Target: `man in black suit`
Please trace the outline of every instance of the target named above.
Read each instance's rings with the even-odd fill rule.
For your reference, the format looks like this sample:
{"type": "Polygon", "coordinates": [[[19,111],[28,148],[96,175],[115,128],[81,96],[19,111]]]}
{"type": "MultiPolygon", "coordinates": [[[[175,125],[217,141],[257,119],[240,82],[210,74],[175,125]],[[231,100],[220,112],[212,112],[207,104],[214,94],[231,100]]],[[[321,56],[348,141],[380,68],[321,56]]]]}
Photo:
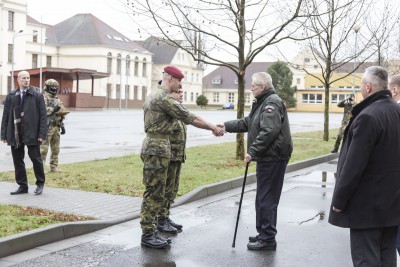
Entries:
{"type": "Polygon", "coordinates": [[[10,92],[6,97],[1,126],[1,140],[11,146],[11,150],[15,169],[15,178],[19,188],[10,194],[13,195],[28,193],[28,183],[24,160],[25,152],[25,145],[28,149],[28,154],[33,164],[37,187],[34,192],[37,195],[42,194],[45,181],[45,177],[43,164],[40,152],[40,146],[47,134],[47,117],[45,104],[43,95],[30,86],[30,74],[26,71],[20,71],[18,74],[18,88],[10,92]]]}

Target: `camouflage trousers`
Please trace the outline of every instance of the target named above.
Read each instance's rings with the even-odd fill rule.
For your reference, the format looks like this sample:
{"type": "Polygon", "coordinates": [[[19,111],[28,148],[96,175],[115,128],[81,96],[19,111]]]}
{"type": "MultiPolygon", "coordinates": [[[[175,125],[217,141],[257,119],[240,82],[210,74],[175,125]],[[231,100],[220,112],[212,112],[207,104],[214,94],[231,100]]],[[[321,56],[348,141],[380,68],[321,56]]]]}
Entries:
{"type": "Polygon", "coordinates": [[[165,190],[168,168],[170,161],[170,157],[161,157],[153,155],[143,155],[142,153],[141,158],[144,164],[143,169],[143,182],[145,186],[145,190],[143,196],[143,198],[140,215],[140,222],[143,233],[147,233],[155,231],[155,226],[158,213],[162,207],[164,202],[165,190]]]}
{"type": "Polygon", "coordinates": [[[174,199],[176,198],[179,187],[180,176],[181,168],[182,163],[178,161],[171,161],[168,168],[167,181],[166,179],[165,195],[163,204],[158,214],[158,218],[162,220],[168,218],[170,213],[169,213],[172,203],[174,203],[174,199]]]}
{"type": "Polygon", "coordinates": [[[340,145],[342,138],[343,140],[344,131],[348,124],[348,121],[347,121],[343,123],[342,122],[341,128],[340,126],[338,134],[336,140],[336,141],[334,145],[334,149],[338,150],[340,145]]]}
{"type": "Polygon", "coordinates": [[[56,126],[54,126],[49,128],[46,140],[44,140],[40,148],[41,152],[41,157],[43,162],[43,166],[45,163],[49,148],[49,146],[51,150],[50,163],[50,168],[52,169],[57,168],[58,164],[58,157],[60,150],[60,128],[56,126]]]}

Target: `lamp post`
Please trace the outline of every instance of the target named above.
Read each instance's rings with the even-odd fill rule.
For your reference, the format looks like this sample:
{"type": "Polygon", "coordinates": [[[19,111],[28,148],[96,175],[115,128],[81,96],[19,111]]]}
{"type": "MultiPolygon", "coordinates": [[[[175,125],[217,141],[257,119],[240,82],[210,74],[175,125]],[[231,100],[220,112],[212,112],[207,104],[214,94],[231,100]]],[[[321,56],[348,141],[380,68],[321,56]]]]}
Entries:
{"type": "Polygon", "coordinates": [[[355,97],[355,74],[356,66],[357,50],[357,33],[359,32],[360,28],[360,26],[356,24],[356,25],[353,26],[353,30],[355,31],[355,40],[354,55],[353,72],[353,93],[355,97]]]}
{"type": "Polygon", "coordinates": [[[23,30],[21,30],[14,34],[13,35],[12,48],[11,65],[11,90],[14,90],[14,50],[15,38],[19,36],[26,36],[30,35],[33,36],[38,35],[37,33],[33,33],[19,34],[23,32],[23,30]]]}

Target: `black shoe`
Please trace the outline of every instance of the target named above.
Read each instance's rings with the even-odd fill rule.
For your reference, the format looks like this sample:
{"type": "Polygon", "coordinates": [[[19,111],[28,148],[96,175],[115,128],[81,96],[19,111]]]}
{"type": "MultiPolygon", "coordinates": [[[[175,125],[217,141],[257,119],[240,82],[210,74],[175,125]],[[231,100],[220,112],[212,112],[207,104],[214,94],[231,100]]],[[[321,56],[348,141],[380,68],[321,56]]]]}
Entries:
{"type": "Polygon", "coordinates": [[[15,195],[28,193],[28,188],[20,187],[15,191],[14,192],[10,192],[11,195],[15,195]]]}
{"type": "Polygon", "coordinates": [[[159,249],[164,248],[169,245],[166,240],[164,240],[160,239],[156,232],[149,232],[151,233],[142,234],[141,241],[141,245],[144,246],[151,248],[155,248],[159,249]]]}
{"type": "Polygon", "coordinates": [[[268,241],[260,240],[259,239],[255,242],[251,242],[247,244],[247,248],[250,250],[276,250],[277,244],[275,240],[276,239],[270,240],[272,241],[268,241]]]}
{"type": "Polygon", "coordinates": [[[334,149],[330,152],[333,153],[338,153],[338,148],[332,148],[334,149]]]}
{"type": "Polygon", "coordinates": [[[166,219],[166,220],[171,226],[175,227],[178,231],[182,229],[183,227],[183,225],[181,225],[177,223],[176,223],[169,218],[166,219]]]}
{"type": "Polygon", "coordinates": [[[34,190],[35,195],[41,195],[43,191],[43,186],[42,185],[38,185],[35,190],[35,192],[34,190]]]}
{"type": "Polygon", "coordinates": [[[255,235],[257,236],[249,236],[249,242],[254,243],[252,242],[257,242],[259,235],[255,235]]]}
{"type": "Polygon", "coordinates": [[[158,231],[155,231],[155,234],[156,238],[157,238],[161,240],[165,241],[169,244],[171,244],[171,242],[172,242],[170,238],[166,238],[160,235],[158,231]]]}
{"type": "Polygon", "coordinates": [[[177,232],[178,232],[176,228],[170,225],[167,221],[168,220],[158,220],[157,227],[157,229],[161,232],[172,234],[177,234],[177,232]]]}

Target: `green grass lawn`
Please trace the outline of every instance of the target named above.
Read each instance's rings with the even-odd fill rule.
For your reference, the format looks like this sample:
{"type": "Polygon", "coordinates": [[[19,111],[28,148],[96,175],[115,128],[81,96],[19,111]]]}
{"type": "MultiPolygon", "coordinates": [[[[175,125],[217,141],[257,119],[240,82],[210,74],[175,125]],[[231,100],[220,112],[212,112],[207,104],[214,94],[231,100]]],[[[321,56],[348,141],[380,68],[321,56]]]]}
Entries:
{"type": "MultiPolygon", "coordinates": [[[[142,196],[144,188],[142,184],[142,163],[138,154],[132,154],[132,155],[88,162],[60,165],[61,173],[47,173],[46,178],[46,186],[108,193],[117,195],[136,196],[142,196]]],[[[235,159],[236,144],[234,142],[205,146],[195,147],[187,149],[187,159],[183,166],[181,176],[180,187],[178,195],[182,195],[187,193],[200,186],[229,179],[243,175],[245,163],[235,159]]],[[[290,162],[291,163],[323,155],[330,153],[336,136],[337,130],[335,129],[330,132],[331,139],[327,142],[322,140],[322,132],[297,133],[292,135],[294,146],[294,150],[290,162]]],[[[7,181],[14,181],[14,172],[5,172],[0,174],[0,180],[7,181]]],[[[34,178],[33,169],[28,169],[28,176],[31,182],[34,182],[34,178]]],[[[249,172],[255,172],[255,163],[251,163],[249,168],[249,172]]]]}
{"type": "Polygon", "coordinates": [[[0,205],[0,238],[3,237],[14,234],[34,229],[57,223],[77,221],[91,220],[94,218],[90,218],[67,214],[59,213],[41,209],[29,207],[22,207],[11,205],[0,205]]]}

